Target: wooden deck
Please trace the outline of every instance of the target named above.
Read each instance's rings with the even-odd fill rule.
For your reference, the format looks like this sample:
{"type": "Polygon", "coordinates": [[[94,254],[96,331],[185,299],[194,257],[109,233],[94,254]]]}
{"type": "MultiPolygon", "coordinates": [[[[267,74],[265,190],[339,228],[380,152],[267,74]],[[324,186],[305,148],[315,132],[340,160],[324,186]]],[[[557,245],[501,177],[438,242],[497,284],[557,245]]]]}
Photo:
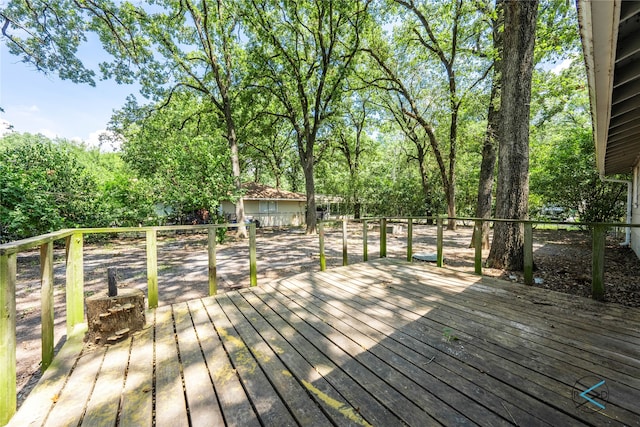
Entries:
{"type": "Polygon", "coordinates": [[[306,273],[271,284],[162,308],[148,314],[149,327],[127,341],[105,348],[84,348],[79,358],[73,355],[83,344],[68,342],[9,425],[157,426],[272,425],[415,425],[518,425],[522,426],[619,425],[640,425],[640,311],[422,265],[384,259],[318,273],[306,273]],[[602,381],[606,382],[588,393],[584,391],[602,381]]]}

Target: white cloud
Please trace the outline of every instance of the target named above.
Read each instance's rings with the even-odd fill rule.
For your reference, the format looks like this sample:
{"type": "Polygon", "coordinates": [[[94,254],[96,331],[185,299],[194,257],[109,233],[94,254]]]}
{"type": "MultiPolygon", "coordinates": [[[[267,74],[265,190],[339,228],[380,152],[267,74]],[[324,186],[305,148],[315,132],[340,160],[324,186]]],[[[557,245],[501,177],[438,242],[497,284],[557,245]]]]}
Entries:
{"type": "Polygon", "coordinates": [[[86,142],[88,147],[95,147],[99,148],[102,152],[114,152],[119,151],[121,146],[122,142],[121,138],[116,134],[114,132],[103,129],[91,132],[88,139],[86,142]]]}
{"type": "Polygon", "coordinates": [[[12,126],[11,123],[6,120],[2,119],[0,119],[0,137],[1,137],[12,132],[13,132],[12,126]]]}
{"type": "Polygon", "coordinates": [[[54,131],[46,128],[42,128],[37,131],[38,134],[41,134],[50,139],[54,139],[58,137],[58,134],[54,131]]]}
{"type": "Polygon", "coordinates": [[[573,60],[572,58],[568,58],[551,68],[551,72],[555,74],[559,74],[564,70],[569,68],[573,60]]]}

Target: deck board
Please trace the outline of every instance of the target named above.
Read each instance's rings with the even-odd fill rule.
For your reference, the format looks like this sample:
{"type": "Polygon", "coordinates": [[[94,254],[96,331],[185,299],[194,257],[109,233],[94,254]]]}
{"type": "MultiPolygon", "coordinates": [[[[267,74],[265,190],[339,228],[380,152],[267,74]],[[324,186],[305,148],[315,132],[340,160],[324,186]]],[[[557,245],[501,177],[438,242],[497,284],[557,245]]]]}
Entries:
{"type": "Polygon", "coordinates": [[[156,426],[349,425],[525,425],[529,426],[640,425],[640,311],[430,266],[383,259],[322,272],[308,272],[253,288],[159,308],[147,313],[147,328],[125,341],[108,347],[83,346],[74,340],[67,343],[9,425],[123,425],[156,426]],[[605,379],[609,394],[603,411],[588,410],[578,393],[599,379],[605,379]]]}

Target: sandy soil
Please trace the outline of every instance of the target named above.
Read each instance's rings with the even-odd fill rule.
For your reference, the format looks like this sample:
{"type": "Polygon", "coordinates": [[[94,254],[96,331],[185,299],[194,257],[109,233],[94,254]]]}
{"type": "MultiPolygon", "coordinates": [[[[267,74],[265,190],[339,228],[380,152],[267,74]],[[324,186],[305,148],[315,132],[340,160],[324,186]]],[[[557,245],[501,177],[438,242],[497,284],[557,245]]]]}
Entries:
{"type": "MultiPolygon", "coordinates": [[[[589,233],[563,230],[534,230],[534,253],[536,286],[588,297],[590,293],[590,277],[591,245],[589,233]]],[[[206,296],[208,292],[206,234],[190,233],[171,233],[158,236],[159,305],[164,305],[206,296]]],[[[20,404],[39,378],[40,351],[40,331],[39,252],[33,251],[19,254],[18,263],[17,320],[18,400],[20,404]]],[[[85,296],[107,291],[106,267],[118,267],[118,287],[138,288],[146,292],[145,240],[140,235],[84,244],[85,296]]],[[[259,229],[257,235],[258,283],[306,271],[319,270],[318,235],[305,235],[304,229],[259,229]]],[[[606,257],[606,297],[608,301],[640,307],[640,263],[629,248],[620,248],[613,235],[608,242],[606,257]]],[[[227,241],[217,246],[217,262],[220,293],[249,285],[248,241],[238,241],[230,233],[227,241]]],[[[445,231],[444,263],[449,267],[472,272],[474,251],[469,246],[472,231],[470,227],[461,226],[455,231],[445,231]]],[[[54,290],[56,327],[54,341],[60,349],[65,337],[65,283],[64,248],[57,248],[54,255],[55,269],[54,290]]],[[[435,226],[414,225],[413,253],[435,254],[435,226]]],[[[339,228],[327,228],[325,243],[328,268],[342,265],[342,232],[339,228]]],[[[394,234],[388,235],[387,256],[406,260],[406,227],[394,234]]],[[[348,263],[362,262],[362,230],[358,225],[349,228],[348,263]]],[[[522,274],[484,268],[484,274],[523,284],[522,274]]],[[[379,257],[379,232],[372,228],[368,233],[369,259],[379,257]]]]}

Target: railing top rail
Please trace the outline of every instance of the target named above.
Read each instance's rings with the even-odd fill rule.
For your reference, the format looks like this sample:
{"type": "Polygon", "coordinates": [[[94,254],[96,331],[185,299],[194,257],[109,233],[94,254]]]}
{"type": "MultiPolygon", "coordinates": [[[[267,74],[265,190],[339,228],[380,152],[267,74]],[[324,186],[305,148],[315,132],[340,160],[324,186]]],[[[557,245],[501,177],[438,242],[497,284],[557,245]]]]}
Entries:
{"type": "MultiPolygon", "coordinates": [[[[365,221],[378,221],[383,218],[387,220],[405,220],[409,219],[416,220],[435,220],[439,219],[465,221],[477,221],[517,223],[524,223],[548,225],[560,225],[586,227],[600,226],[609,227],[621,227],[640,228],[640,223],[620,223],[598,222],[579,222],[559,221],[537,220],[528,219],[524,220],[520,219],[496,218],[459,217],[448,217],[444,215],[439,216],[392,216],[366,217],[358,219],[350,219],[350,221],[360,222],[365,221]]],[[[335,220],[329,220],[328,222],[337,221],[335,220]]]]}
{"type": "Polygon", "coordinates": [[[236,223],[226,223],[224,224],[177,225],[160,226],[124,227],[81,228],[71,229],[64,229],[53,232],[3,244],[0,244],[0,255],[5,255],[19,252],[34,248],[43,244],[65,238],[75,233],[92,234],[145,232],[153,230],[160,231],[195,230],[203,230],[211,228],[238,228],[240,225],[236,223]]]}

